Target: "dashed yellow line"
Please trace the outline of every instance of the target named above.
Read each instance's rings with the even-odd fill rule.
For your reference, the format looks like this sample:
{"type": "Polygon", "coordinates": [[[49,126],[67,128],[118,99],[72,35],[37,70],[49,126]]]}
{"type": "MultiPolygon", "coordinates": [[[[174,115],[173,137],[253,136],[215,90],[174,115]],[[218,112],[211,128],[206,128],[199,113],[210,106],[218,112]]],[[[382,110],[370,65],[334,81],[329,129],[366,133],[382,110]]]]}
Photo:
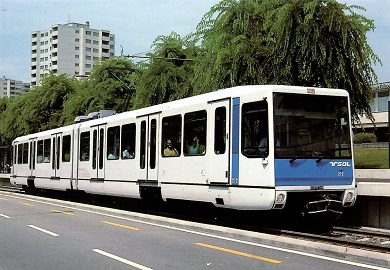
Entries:
{"type": "Polygon", "coordinates": [[[59,213],[73,216],[76,215],[74,213],[66,212],[67,211],[62,211],[54,209],[50,210],[55,213],[59,213]]]}
{"type": "Polygon", "coordinates": [[[4,198],[0,198],[0,200],[5,201],[9,199],[4,198]]]}
{"type": "Polygon", "coordinates": [[[26,206],[33,206],[35,205],[24,202],[20,202],[18,203],[26,206]]]}
{"type": "Polygon", "coordinates": [[[229,253],[241,256],[259,260],[275,264],[279,264],[283,262],[278,260],[255,255],[247,253],[234,250],[216,246],[211,245],[202,243],[193,243],[196,245],[212,249],[229,253]]]}
{"type": "Polygon", "coordinates": [[[134,227],[129,226],[117,223],[115,223],[107,221],[101,221],[102,223],[114,226],[123,228],[137,231],[141,230],[141,229],[134,227]]]}

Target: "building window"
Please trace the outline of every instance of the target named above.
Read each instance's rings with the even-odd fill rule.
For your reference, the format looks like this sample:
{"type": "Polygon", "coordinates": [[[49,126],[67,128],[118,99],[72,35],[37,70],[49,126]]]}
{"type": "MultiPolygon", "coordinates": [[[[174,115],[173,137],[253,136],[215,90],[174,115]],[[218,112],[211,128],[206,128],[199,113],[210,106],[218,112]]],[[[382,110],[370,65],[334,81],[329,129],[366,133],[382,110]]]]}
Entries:
{"type": "Polygon", "coordinates": [[[94,48],[93,51],[94,53],[98,53],[100,51],[98,49],[94,48]]]}
{"type": "Polygon", "coordinates": [[[388,91],[384,91],[382,92],[378,92],[378,111],[387,111],[388,109],[389,96],[389,92],[388,91]]]}
{"type": "Polygon", "coordinates": [[[78,45],[77,47],[76,45],[75,50],[78,51],[79,49],[78,45]]]}
{"type": "Polygon", "coordinates": [[[86,35],[91,35],[91,31],[86,31],[86,35]]]}
{"type": "Polygon", "coordinates": [[[80,30],[75,30],[75,34],[76,32],[78,35],[79,31],[80,30]]]}
{"type": "Polygon", "coordinates": [[[99,43],[99,41],[95,40],[93,40],[93,44],[96,45],[100,44],[99,43]]]}
{"type": "Polygon", "coordinates": [[[91,64],[85,64],[86,69],[87,68],[91,68],[91,64]]]}
{"type": "Polygon", "coordinates": [[[99,36],[99,33],[97,32],[93,32],[93,36],[99,36]]]}
{"type": "Polygon", "coordinates": [[[75,66],[78,67],[79,67],[79,63],[75,63],[75,66]]]}
{"type": "Polygon", "coordinates": [[[75,42],[79,42],[79,38],[75,38],[75,42]]]}
{"type": "Polygon", "coordinates": [[[75,58],[78,59],[79,59],[79,55],[75,55],[75,58]]]}
{"type": "Polygon", "coordinates": [[[91,48],[90,47],[86,47],[86,51],[89,52],[91,52],[91,48]]]}
{"type": "Polygon", "coordinates": [[[92,59],[91,56],[87,55],[86,58],[86,60],[91,60],[92,59]]]}
{"type": "Polygon", "coordinates": [[[91,43],[91,39],[86,39],[86,43],[90,43],[89,44],[91,43]]]}

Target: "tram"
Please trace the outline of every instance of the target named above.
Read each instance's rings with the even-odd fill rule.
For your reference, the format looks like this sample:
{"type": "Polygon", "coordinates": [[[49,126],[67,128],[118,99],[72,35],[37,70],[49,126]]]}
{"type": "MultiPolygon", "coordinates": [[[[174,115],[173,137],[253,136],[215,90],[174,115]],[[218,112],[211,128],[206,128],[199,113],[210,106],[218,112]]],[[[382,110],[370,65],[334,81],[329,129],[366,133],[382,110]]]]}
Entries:
{"type": "Polygon", "coordinates": [[[352,206],[357,196],[353,164],[353,154],[349,95],[346,90],[321,88],[274,85],[251,85],[234,87],[149,107],[117,114],[111,111],[101,111],[85,117],[77,117],[75,124],[16,138],[13,142],[13,163],[10,183],[27,188],[83,191],[87,193],[147,199],[158,196],[165,200],[174,199],[207,202],[219,207],[243,210],[261,210],[282,209],[290,205],[299,208],[307,215],[340,215],[343,208],[352,206]]]}

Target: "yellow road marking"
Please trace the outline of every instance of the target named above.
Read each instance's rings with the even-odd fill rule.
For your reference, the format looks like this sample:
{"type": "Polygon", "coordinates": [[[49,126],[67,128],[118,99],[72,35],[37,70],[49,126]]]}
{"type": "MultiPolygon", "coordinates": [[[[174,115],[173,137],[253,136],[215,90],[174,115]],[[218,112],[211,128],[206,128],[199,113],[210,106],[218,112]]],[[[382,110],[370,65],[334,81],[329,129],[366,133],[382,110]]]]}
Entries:
{"type": "Polygon", "coordinates": [[[63,214],[70,215],[74,216],[76,214],[73,213],[62,211],[54,209],[53,209],[50,211],[57,213],[62,213],[63,214]]]}
{"type": "Polygon", "coordinates": [[[9,200],[5,198],[4,198],[0,198],[0,200],[9,200]]]}
{"type": "Polygon", "coordinates": [[[29,206],[33,206],[35,205],[24,202],[20,202],[18,203],[24,205],[29,206]]]}
{"type": "Polygon", "coordinates": [[[141,229],[133,227],[128,226],[121,224],[111,222],[107,221],[101,221],[102,223],[110,225],[119,227],[132,230],[137,230],[135,231],[141,230],[141,229]]]}
{"type": "Polygon", "coordinates": [[[260,256],[255,255],[238,251],[230,249],[220,247],[206,244],[202,243],[193,243],[196,245],[208,248],[225,252],[237,255],[255,259],[271,263],[278,264],[282,263],[282,261],[277,260],[260,256]]]}

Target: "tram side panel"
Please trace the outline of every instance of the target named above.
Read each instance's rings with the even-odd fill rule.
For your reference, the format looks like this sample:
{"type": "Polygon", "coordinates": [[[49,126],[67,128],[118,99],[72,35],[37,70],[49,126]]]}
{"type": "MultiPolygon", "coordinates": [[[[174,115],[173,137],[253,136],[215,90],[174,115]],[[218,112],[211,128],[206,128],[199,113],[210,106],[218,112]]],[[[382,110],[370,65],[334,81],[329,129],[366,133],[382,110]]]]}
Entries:
{"type": "Polygon", "coordinates": [[[136,135],[139,128],[136,123],[134,117],[129,117],[122,120],[107,124],[107,136],[105,136],[104,151],[105,167],[104,188],[104,193],[107,195],[123,196],[125,197],[140,198],[139,187],[137,180],[137,168],[139,161],[139,151],[136,145],[136,135]]]}

